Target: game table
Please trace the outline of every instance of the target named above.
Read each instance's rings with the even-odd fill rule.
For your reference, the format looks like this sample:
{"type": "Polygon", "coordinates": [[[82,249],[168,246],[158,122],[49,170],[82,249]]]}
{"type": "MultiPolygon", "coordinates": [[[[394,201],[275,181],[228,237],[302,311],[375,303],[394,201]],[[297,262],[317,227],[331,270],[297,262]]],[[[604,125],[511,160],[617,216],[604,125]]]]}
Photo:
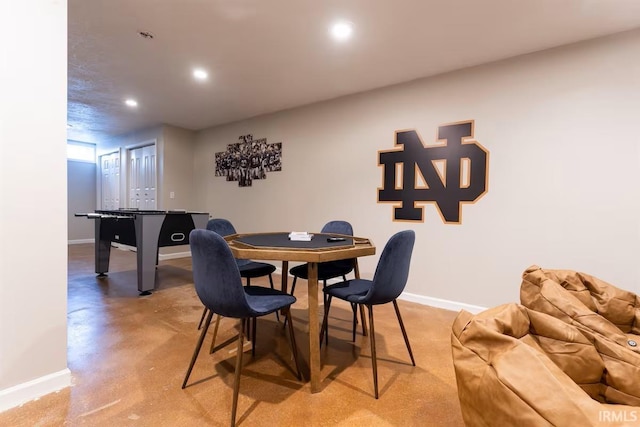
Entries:
{"type": "Polygon", "coordinates": [[[354,259],[354,273],[359,279],[359,273],[357,257],[375,255],[375,247],[369,239],[365,238],[327,233],[315,233],[310,241],[298,241],[290,240],[288,231],[269,233],[236,234],[225,237],[235,258],[242,259],[253,259],[282,261],[282,291],[287,292],[288,283],[288,263],[291,261],[308,263],[308,305],[309,327],[309,360],[311,393],[320,392],[320,351],[318,309],[318,263],[346,259],[354,259]],[[337,241],[329,241],[336,237],[345,239],[337,241]]]}
{"type": "Polygon", "coordinates": [[[195,228],[205,228],[209,217],[208,213],[196,212],[125,209],[116,210],[97,210],[93,213],[75,214],[77,216],[84,216],[95,220],[95,272],[100,276],[105,276],[109,269],[110,249],[113,242],[135,247],[137,254],[137,279],[138,291],[143,295],[148,295],[155,287],[155,277],[159,247],[182,245],[189,245],[189,232],[195,228]]]}

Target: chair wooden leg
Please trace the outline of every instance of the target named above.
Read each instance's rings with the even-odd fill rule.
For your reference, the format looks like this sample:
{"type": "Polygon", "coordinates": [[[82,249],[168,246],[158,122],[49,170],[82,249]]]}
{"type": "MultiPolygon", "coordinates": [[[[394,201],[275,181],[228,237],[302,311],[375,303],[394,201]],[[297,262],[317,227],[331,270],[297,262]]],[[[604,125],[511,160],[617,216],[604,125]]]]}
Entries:
{"type": "Polygon", "coordinates": [[[410,346],[409,340],[401,317],[398,305],[396,300],[394,300],[393,303],[398,320],[401,328],[405,343],[411,359],[412,365],[415,366],[415,362],[411,347],[410,346]]]}
{"type": "MultiPolygon", "coordinates": [[[[272,277],[272,274],[269,274],[270,288],[275,290],[273,281],[272,277]]],[[[276,313],[275,311],[277,321],[280,322],[279,314],[277,310],[276,313]]]]}
{"type": "Polygon", "coordinates": [[[324,313],[323,320],[320,333],[320,346],[322,346],[323,338],[325,338],[325,341],[328,346],[328,316],[332,297],[331,295],[327,295],[327,299],[326,303],[324,307],[324,313]]]}
{"type": "Polygon", "coordinates": [[[367,305],[369,313],[370,335],[371,351],[373,374],[375,394],[375,398],[378,399],[378,387],[377,364],[376,353],[375,338],[374,319],[373,314],[373,310],[371,305],[367,305]]]}
{"type": "MultiPolygon", "coordinates": [[[[297,276],[292,276],[294,277],[291,289],[290,295],[292,295],[292,297],[294,293],[297,280],[297,276]]],[[[283,328],[286,327],[287,321],[286,317],[285,320],[283,324],[283,328]]]]}
{"type": "MultiPolygon", "coordinates": [[[[362,305],[361,308],[361,315],[363,327],[363,336],[366,336],[366,326],[364,320],[364,314],[362,311],[362,305]]],[[[354,330],[353,342],[355,342],[355,326],[358,322],[357,316],[356,316],[354,312],[354,325],[353,332],[354,330]]],[[[342,277],[343,281],[347,281],[346,276],[347,275],[343,275],[342,277]]]]}
{"type": "MultiPolygon", "coordinates": [[[[326,304],[327,298],[327,294],[323,292],[323,304],[326,304]]],[[[327,283],[326,279],[323,279],[323,291],[326,287],[327,283]]]]}
{"type": "Polygon", "coordinates": [[[255,347],[257,332],[256,334],[257,326],[257,318],[253,316],[252,320],[251,335],[252,353],[252,357],[255,357],[255,347]]]}
{"type": "Polygon", "coordinates": [[[203,322],[208,311],[207,307],[204,307],[200,321],[198,325],[198,330],[200,330],[202,326],[203,322]]]}
{"type": "Polygon", "coordinates": [[[214,353],[215,344],[219,327],[220,321],[222,317],[223,316],[217,315],[216,316],[216,322],[215,322],[213,335],[210,348],[210,354],[214,353]]]}
{"type": "Polygon", "coordinates": [[[353,311],[352,330],[352,342],[356,342],[356,333],[357,315],[358,305],[354,303],[351,303],[352,313],[353,311]]]}
{"type": "Polygon", "coordinates": [[[201,333],[192,357],[187,371],[181,388],[183,389],[185,388],[190,375],[194,366],[208,329],[214,312],[209,311],[204,327],[201,333]]]}
{"type": "Polygon", "coordinates": [[[298,380],[302,380],[299,364],[297,352],[297,345],[295,339],[294,329],[292,323],[290,307],[285,311],[285,322],[288,323],[289,328],[290,341],[296,369],[296,373],[298,380]]]}
{"type": "Polygon", "coordinates": [[[363,305],[360,305],[360,310],[362,326],[362,330],[363,336],[367,337],[367,331],[365,318],[364,307],[363,305]]]}
{"type": "Polygon", "coordinates": [[[235,427],[235,423],[238,399],[240,381],[240,377],[242,366],[243,347],[245,323],[247,323],[249,319],[241,319],[241,324],[239,330],[238,340],[237,345],[236,366],[235,367],[234,384],[233,399],[231,419],[231,427],[235,427]]]}
{"type": "Polygon", "coordinates": [[[248,321],[243,323],[244,327],[245,336],[247,340],[251,340],[252,334],[252,322],[248,321]]]}

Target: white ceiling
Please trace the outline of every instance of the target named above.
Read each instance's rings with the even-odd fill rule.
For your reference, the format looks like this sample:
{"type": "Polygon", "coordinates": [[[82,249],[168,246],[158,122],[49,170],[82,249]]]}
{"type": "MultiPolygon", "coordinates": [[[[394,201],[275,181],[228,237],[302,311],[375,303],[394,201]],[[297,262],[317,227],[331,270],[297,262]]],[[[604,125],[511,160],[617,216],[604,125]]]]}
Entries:
{"type": "Polygon", "coordinates": [[[635,0],[102,0],[68,0],[68,127],[69,139],[100,143],[105,138],[164,123],[194,130],[345,95],[640,27],[640,1],[635,0]],[[329,37],[328,28],[338,18],[347,19],[355,25],[354,37],[348,43],[337,43],[329,37]],[[197,82],[190,76],[194,66],[205,67],[211,75],[207,83],[197,82]],[[129,97],[137,98],[139,106],[132,110],[122,102],[129,97]],[[143,39],[138,31],[152,32],[154,39],[143,39]]]}

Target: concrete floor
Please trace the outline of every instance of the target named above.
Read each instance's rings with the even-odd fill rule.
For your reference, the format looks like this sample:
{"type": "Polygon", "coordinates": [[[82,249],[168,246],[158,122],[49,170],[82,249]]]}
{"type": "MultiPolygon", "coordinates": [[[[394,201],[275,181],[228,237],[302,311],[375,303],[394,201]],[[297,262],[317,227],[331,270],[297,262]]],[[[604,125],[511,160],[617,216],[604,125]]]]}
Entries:
{"type": "MultiPolygon", "coordinates": [[[[72,373],[72,386],[0,414],[0,426],[172,426],[229,425],[232,396],[235,345],[231,345],[212,355],[203,350],[194,368],[188,388],[182,390],[181,385],[199,334],[197,327],[203,309],[193,289],[190,258],[161,261],[157,271],[156,289],[151,296],[139,297],[136,285],[135,256],[133,252],[113,249],[109,276],[100,280],[93,272],[93,244],[69,246],[68,345],[68,366],[72,373]]],[[[355,343],[351,342],[351,311],[348,304],[336,300],[331,307],[329,345],[322,348],[322,392],[312,395],[308,383],[298,381],[290,369],[293,365],[286,332],[272,315],[259,318],[255,359],[245,352],[236,424],[243,426],[463,426],[457,394],[450,347],[450,327],[457,313],[402,301],[399,304],[418,366],[412,366],[391,304],[375,308],[380,399],[374,399],[369,341],[359,333],[355,343]]],[[[308,367],[307,304],[305,281],[297,285],[293,317],[302,369],[308,367]]],[[[236,335],[237,320],[222,319],[217,343],[236,335]]],[[[251,285],[267,285],[267,280],[253,279],[251,285]]]]}

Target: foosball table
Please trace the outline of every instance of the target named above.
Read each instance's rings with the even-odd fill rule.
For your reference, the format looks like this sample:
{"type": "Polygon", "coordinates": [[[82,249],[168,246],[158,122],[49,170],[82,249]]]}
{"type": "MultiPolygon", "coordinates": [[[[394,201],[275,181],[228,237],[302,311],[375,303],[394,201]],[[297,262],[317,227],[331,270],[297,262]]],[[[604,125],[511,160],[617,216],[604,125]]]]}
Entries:
{"type": "Polygon", "coordinates": [[[189,232],[195,228],[205,228],[209,217],[208,213],[196,212],[124,209],[116,210],[97,210],[93,213],[74,214],[78,216],[84,216],[95,221],[95,272],[100,276],[104,276],[108,272],[111,246],[113,242],[135,247],[137,254],[137,275],[138,291],[143,295],[148,295],[155,287],[155,273],[160,247],[183,245],[189,245],[189,232]]]}

